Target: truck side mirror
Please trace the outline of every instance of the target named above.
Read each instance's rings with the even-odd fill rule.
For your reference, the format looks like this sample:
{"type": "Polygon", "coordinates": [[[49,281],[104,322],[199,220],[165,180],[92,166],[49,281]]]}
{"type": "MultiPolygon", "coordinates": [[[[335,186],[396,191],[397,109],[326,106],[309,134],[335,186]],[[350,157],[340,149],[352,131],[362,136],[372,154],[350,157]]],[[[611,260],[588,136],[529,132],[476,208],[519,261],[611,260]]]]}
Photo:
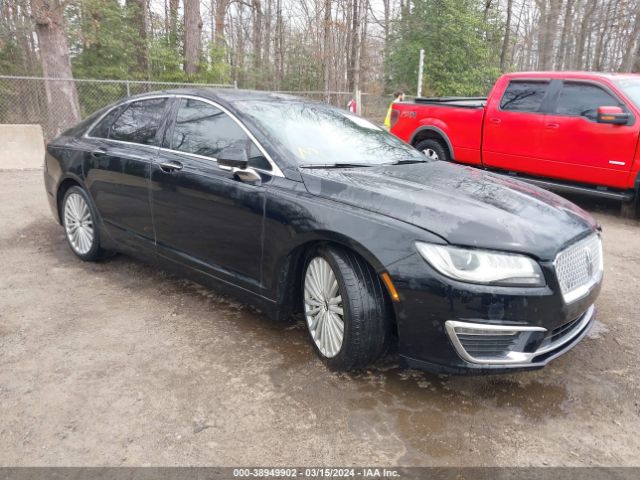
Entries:
{"type": "Polygon", "coordinates": [[[597,122],[599,123],[617,125],[624,125],[628,123],[630,117],[630,113],[624,112],[622,108],[618,106],[600,106],[597,111],[597,122]]]}

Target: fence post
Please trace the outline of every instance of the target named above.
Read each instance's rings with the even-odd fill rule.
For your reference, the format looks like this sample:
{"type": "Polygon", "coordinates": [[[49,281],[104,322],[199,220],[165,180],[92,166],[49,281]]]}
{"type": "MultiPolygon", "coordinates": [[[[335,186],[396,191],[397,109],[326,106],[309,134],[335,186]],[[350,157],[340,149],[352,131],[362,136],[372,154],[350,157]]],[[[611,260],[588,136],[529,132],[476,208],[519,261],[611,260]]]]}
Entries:
{"type": "Polygon", "coordinates": [[[417,93],[417,97],[421,97],[422,95],[423,80],[424,60],[424,49],[421,49],[420,52],[419,57],[418,78],[417,93]]]}
{"type": "Polygon", "coordinates": [[[126,81],[126,85],[127,97],[130,97],[131,96],[130,91],[130,86],[129,81],[126,81]]]}

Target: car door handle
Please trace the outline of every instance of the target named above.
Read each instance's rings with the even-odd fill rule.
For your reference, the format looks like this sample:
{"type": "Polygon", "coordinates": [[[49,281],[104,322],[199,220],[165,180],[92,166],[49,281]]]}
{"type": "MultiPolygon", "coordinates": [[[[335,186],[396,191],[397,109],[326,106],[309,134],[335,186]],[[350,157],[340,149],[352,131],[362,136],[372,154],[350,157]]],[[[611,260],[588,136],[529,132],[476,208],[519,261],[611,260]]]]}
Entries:
{"type": "Polygon", "coordinates": [[[102,148],[97,148],[99,149],[94,150],[91,152],[91,156],[96,157],[96,158],[101,157],[107,154],[107,153],[106,149],[102,148]]]}
{"type": "Polygon", "coordinates": [[[546,128],[551,129],[557,129],[561,126],[560,125],[559,123],[547,123],[546,126],[546,128]]]}
{"type": "Polygon", "coordinates": [[[159,165],[160,168],[163,172],[168,173],[181,170],[183,168],[183,164],[180,162],[172,160],[172,161],[161,162],[159,165]]]}
{"type": "Polygon", "coordinates": [[[490,118],[490,122],[493,124],[499,124],[501,123],[501,119],[499,118],[490,118]]]}

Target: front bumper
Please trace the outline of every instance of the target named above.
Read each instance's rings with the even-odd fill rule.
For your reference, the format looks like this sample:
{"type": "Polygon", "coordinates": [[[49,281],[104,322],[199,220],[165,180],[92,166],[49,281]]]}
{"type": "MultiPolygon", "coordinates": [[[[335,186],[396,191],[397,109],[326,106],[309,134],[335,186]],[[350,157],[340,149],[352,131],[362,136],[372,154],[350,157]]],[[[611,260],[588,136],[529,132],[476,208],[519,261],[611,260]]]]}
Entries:
{"type": "MultiPolygon", "coordinates": [[[[417,255],[413,255],[391,266],[389,272],[400,295],[400,302],[395,304],[401,362],[407,366],[440,373],[471,374],[510,372],[540,368],[572,348],[585,336],[595,319],[595,301],[600,291],[601,281],[595,283],[584,296],[568,304],[563,300],[552,263],[540,263],[548,286],[532,288],[487,286],[466,284],[443,277],[417,255]],[[471,349],[479,342],[473,342],[474,327],[491,334],[490,329],[521,336],[509,346],[514,352],[499,359],[484,357],[471,349]]],[[[496,337],[495,344],[500,345],[500,337],[496,337]]]]}

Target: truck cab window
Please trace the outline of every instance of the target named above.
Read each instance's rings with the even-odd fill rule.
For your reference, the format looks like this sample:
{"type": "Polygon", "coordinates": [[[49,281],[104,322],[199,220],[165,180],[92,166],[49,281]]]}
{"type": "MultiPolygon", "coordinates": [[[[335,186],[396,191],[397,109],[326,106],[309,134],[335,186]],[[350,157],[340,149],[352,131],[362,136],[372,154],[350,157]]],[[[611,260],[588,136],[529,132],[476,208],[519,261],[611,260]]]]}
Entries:
{"type": "Polygon", "coordinates": [[[559,115],[577,116],[581,116],[593,121],[597,121],[597,109],[602,106],[619,106],[626,110],[625,106],[617,99],[600,87],[591,84],[578,82],[565,82],[560,93],[556,106],[555,113],[559,115]]]}
{"type": "Polygon", "coordinates": [[[548,87],[548,82],[532,81],[512,81],[509,84],[501,100],[500,106],[500,110],[522,112],[538,112],[540,108],[548,87]]]}

